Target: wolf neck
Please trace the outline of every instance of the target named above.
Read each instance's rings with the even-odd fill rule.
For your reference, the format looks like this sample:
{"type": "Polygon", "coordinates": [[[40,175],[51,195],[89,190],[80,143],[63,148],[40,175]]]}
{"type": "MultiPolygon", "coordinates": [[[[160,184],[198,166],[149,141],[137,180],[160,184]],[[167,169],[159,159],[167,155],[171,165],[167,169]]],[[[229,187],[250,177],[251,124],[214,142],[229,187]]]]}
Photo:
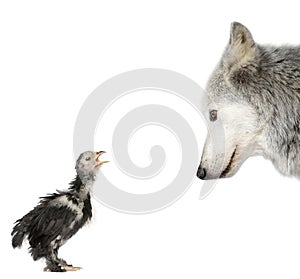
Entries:
{"type": "Polygon", "coordinates": [[[75,178],[70,184],[71,185],[70,189],[74,194],[75,195],[82,200],[85,200],[88,196],[92,188],[93,184],[95,180],[95,176],[93,175],[88,175],[80,176],[77,174],[75,178]]]}

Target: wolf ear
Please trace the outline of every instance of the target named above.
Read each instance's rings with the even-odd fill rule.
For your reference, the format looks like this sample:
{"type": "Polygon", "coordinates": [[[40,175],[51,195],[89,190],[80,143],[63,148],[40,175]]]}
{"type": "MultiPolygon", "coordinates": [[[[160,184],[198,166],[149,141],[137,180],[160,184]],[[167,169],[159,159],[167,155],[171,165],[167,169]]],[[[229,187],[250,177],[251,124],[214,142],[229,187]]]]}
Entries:
{"type": "Polygon", "coordinates": [[[233,22],[231,25],[230,37],[229,44],[226,51],[224,59],[226,64],[230,67],[234,64],[238,63],[239,64],[245,64],[254,58],[256,50],[256,45],[251,34],[247,28],[241,24],[237,22],[233,22]]]}

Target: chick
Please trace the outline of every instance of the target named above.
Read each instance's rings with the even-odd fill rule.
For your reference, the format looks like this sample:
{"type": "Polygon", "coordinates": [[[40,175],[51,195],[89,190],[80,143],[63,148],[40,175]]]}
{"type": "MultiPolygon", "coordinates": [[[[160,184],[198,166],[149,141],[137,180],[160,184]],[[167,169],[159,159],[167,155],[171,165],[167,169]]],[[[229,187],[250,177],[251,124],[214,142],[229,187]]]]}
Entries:
{"type": "Polygon", "coordinates": [[[61,191],[42,197],[38,205],[22,218],[16,221],[12,233],[12,248],[21,247],[24,240],[27,238],[30,245],[30,252],[34,260],[45,258],[46,264],[45,271],[57,272],[74,271],[80,269],[69,264],[64,260],[58,257],[58,251],[60,247],[91,219],[92,215],[92,208],[90,198],[90,192],[96,177],[97,172],[102,165],[109,161],[99,161],[100,154],[106,153],[104,151],[96,152],[88,151],[81,154],[77,160],[75,168],[77,174],[74,180],[70,184],[68,191],[61,191]]]}

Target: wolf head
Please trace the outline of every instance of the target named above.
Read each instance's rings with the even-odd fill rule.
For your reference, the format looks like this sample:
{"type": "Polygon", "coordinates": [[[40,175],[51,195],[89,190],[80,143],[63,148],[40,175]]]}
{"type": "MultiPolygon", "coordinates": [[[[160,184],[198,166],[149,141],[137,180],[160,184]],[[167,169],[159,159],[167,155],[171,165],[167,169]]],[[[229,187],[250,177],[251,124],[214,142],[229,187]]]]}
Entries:
{"type": "Polygon", "coordinates": [[[262,155],[266,158],[271,160],[280,172],[286,175],[300,176],[300,47],[279,47],[257,45],[247,27],[235,22],[231,24],[230,39],[221,59],[211,76],[206,87],[207,95],[206,115],[209,123],[208,132],[197,176],[202,179],[212,179],[229,177],[235,174],[247,158],[256,155],[262,155]]]}

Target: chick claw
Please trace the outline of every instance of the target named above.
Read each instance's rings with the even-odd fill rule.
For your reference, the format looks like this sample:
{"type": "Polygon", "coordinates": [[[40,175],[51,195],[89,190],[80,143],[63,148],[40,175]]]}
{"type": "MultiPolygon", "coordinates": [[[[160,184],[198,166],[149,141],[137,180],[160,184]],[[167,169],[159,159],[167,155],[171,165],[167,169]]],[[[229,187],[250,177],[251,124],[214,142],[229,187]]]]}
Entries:
{"type": "Polygon", "coordinates": [[[79,267],[75,267],[67,265],[68,266],[63,266],[63,268],[67,271],[77,271],[83,268],[79,267]]]}

